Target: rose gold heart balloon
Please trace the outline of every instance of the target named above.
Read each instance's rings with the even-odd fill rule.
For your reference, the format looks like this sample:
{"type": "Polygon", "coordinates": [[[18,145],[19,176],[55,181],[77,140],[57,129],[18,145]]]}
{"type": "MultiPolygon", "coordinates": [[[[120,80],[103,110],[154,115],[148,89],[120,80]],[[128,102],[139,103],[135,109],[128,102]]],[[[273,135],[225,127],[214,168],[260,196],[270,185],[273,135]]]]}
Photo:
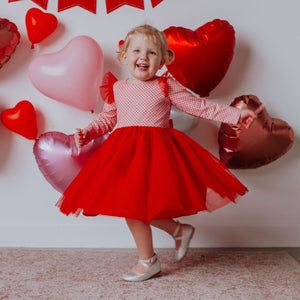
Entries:
{"type": "MultiPolygon", "coordinates": [[[[237,169],[256,168],[267,164],[277,159],[283,155],[292,147],[293,141],[293,130],[287,123],[279,119],[271,118],[268,114],[265,108],[257,115],[257,118],[248,129],[222,123],[219,132],[219,138],[218,136],[219,146],[220,160],[225,163],[227,167],[237,169]]],[[[253,95],[246,95],[235,98],[231,105],[240,108],[247,108],[254,111],[262,104],[257,97],[253,95]]]]}
{"type": "Polygon", "coordinates": [[[11,56],[14,52],[20,40],[20,34],[16,25],[8,20],[0,18],[0,68],[9,60],[11,56]]]}

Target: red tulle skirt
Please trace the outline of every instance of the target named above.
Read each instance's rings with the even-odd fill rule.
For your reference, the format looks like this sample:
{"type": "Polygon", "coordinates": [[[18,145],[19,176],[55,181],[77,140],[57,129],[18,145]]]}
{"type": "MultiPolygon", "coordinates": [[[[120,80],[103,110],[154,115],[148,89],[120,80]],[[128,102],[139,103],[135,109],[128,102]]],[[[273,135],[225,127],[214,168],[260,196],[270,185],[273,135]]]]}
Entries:
{"type": "Polygon", "coordinates": [[[246,193],[247,189],[227,168],[224,164],[197,143],[183,133],[175,129],[167,129],[156,127],[145,127],[136,126],[116,129],[96,152],[91,156],[78,175],[70,185],[56,204],[65,215],[73,214],[77,215],[82,212],[85,216],[108,215],[136,219],[148,223],[155,219],[166,219],[195,214],[201,211],[212,211],[236,200],[238,196],[246,193]]]}

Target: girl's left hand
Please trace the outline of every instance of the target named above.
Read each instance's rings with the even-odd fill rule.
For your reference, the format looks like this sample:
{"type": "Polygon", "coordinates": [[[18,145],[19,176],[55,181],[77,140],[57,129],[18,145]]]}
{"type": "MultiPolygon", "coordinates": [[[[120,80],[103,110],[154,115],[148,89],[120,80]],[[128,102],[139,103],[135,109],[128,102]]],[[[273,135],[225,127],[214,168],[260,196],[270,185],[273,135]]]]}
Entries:
{"type": "Polygon", "coordinates": [[[253,111],[249,109],[242,109],[240,119],[240,125],[241,125],[247,129],[250,127],[253,122],[257,117],[257,116],[254,111],[253,111]]]}

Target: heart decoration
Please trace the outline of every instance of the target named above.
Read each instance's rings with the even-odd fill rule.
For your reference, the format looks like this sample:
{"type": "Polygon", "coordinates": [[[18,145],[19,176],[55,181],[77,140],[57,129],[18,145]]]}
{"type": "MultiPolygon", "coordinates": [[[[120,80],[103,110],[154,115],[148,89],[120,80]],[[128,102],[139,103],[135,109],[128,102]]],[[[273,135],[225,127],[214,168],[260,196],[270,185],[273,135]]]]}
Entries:
{"type": "Polygon", "coordinates": [[[29,67],[29,77],[35,87],[43,94],[51,98],[66,104],[71,105],[80,109],[88,111],[92,111],[98,103],[100,95],[99,87],[101,83],[103,68],[103,54],[101,48],[95,40],[87,36],[79,36],[74,38],[62,49],[56,53],[40,55],[32,60],[29,67]]]}
{"type": "Polygon", "coordinates": [[[103,143],[107,139],[108,135],[105,135],[94,140],[80,149],[76,145],[74,139],[74,135],[69,135],[59,132],[47,132],[38,137],[34,144],[33,151],[38,166],[45,178],[55,189],[61,193],[63,193],[79,172],[82,167],[88,159],[103,143]]]}
{"type": "Polygon", "coordinates": [[[16,25],[8,20],[0,18],[0,68],[10,59],[11,55],[15,52],[16,48],[19,43],[20,39],[20,34],[16,25]]]}
{"type": "Polygon", "coordinates": [[[216,19],[200,27],[194,31],[181,27],[170,27],[164,30],[168,43],[169,48],[175,52],[175,60],[167,67],[169,71],[181,84],[203,97],[208,96],[210,92],[218,85],[225,75],[232,59],[235,42],[235,32],[233,28],[227,21],[216,19]]]}
{"type": "Polygon", "coordinates": [[[56,28],[58,24],[57,18],[52,14],[48,13],[44,13],[44,12],[37,8],[32,8],[27,11],[25,19],[28,37],[32,44],[32,48],[34,48],[34,44],[39,43],[42,41],[55,31],[56,28]]]}
{"type": "Polygon", "coordinates": [[[14,108],[4,110],[1,114],[1,121],[8,129],[21,135],[28,139],[35,139],[37,135],[37,128],[36,113],[33,105],[27,100],[23,100],[18,103],[14,108]]]}
{"type": "MultiPolygon", "coordinates": [[[[219,147],[220,159],[227,167],[237,169],[245,169],[256,168],[267,164],[277,159],[283,155],[292,147],[294,134],[292,128],[285,122],[279,119],[271,118],[264,108],[257,116],[257,117],[249,128],[235,126],[222,123],[220,128],[218,137],[219,147]]],[[[235,98],[231,105],[232,106],[240,108],[247,108],[254,111],[262,104],[257,97],[253,95],[245,95],[235,98]]]]}

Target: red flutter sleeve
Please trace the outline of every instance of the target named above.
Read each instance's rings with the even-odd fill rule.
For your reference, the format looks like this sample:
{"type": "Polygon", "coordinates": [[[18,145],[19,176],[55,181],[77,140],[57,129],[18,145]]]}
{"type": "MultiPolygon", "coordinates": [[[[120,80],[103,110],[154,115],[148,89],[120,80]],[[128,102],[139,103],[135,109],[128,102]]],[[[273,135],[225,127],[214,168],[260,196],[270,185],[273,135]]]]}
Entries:
{"type": "Polygon", "coordinates": [[[160,76],[158,80],[160,88],[162,91],[165,97],[169,96],[168,95],[168,85],[167,83],[168,71],[166,72],[160,76]]]}
{"type": "Polygon", "coordinates": [[[116,81],[118,81],[116,77],[110,72],[107,72],[104,76],[103,78],[102,85],[99,87],[101,96],[104,101],[109,104],[113,103],[115,102],[113,90],[113,86],[116,81]]]}

